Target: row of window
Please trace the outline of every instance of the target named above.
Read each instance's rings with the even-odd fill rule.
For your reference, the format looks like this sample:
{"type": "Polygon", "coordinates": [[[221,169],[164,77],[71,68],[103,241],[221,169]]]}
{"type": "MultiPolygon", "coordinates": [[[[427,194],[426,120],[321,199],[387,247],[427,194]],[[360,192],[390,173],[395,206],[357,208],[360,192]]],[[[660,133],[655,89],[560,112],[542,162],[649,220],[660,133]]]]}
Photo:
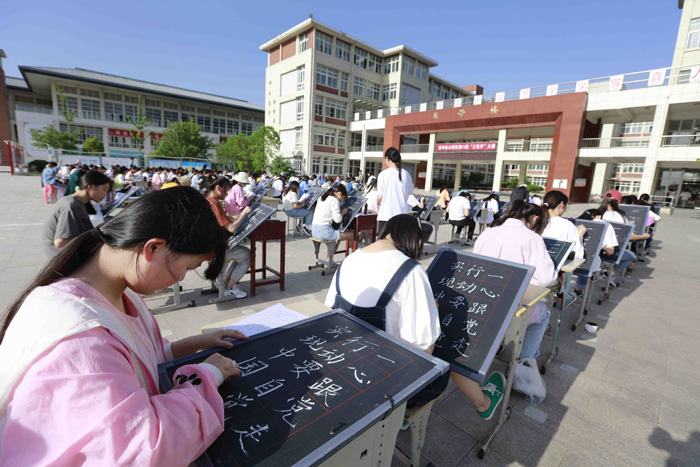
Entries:
{"type": "Polygon", "coordinates": [[[343,174],[344,164],[344,159],[340,158],[324,157],[316,156],[312,158],[312,173],[327,173],[333,175],[339,175],[343,174]]]}
{"type": "Polygon", "coordinates": [[[651,133],[653,125],[653,122],[632,122],[628,123],[620,124],[620,137],[628,134],[634,134],[651,133]]]}
{"type": "Polygon", "coordinates": [[[334,147],[345,149],[346,130],[338,130],[330,128],[316,126],[314,129],[314,145],[318,145],[334,147]]]}
{"type": "MultiPolygon", "coordinates": [[[[347,120],[347,103],[333,99],[325,98],[325,116],[328,117],[343,120],[347,120]]],[[[314,115],[324,116],[324,98],[321,96],[316,96],[314,102],[314,115]]]]}
{"type": "Polygon", "coordinates": [[[613,174],[626,173],[636,173],[640,174],[643,173],[644,167],[644,163],[628,163],[624,164],[616,164],[613,168],[613,174]]]}
{"type": "MultiPolygon", "coordinates": [[[[354,77],[353,84],[353,94],[360,96],[365,96],[368,98],[376,100],[386,100],[395,99],[397,95],[397,83],[386,84],[382,87],[378,84],[359,77],[354,77]]],[[[347,92],[349,75],[348,74],[319,64],[316,67],[316,83],[325,86],[347,92]]]]}
{"type": "MultiPolygon", "coordinates": [[[[83,118],[100,119],[100,101],[91,98],[101,98],[100,91],[87,88],[77,88],[72,86],[58,85],[65,96],[67,109],[74,112],[83,118]],[[81,96],[80,98],[71,96],[71,94],[81,96]],[[78,103],[80,103],[80,114],[79,112],[78,103]]],[[[264,118],[216,109],[185,104],[180,104],[148,98],[144,98],[141,103],[147,108],[151,108],[151,112],[156,116],[161,107],[163,112],[172,111],[176,114],[178,109],[184,112],[227,117],[234,119],[248,120],[263,123],[264,118]]],[[[104,91],[101,96],[104,100],[106,119],[114,121],[125,121],[112,118],[110,114],[125,115],[131,115],[135,118],[136,114],[130,111],[138,107],[138,97],[104,91]],[[115,112],[114,109],[122,109],[122,112],[115,112]]],[[[61,99],[57,97],[59,112],[62,108],[61,99]]],[[[53,105],[49,101],[40,103],[40,105],[53,105]]],[[[302,80],[303,84],[303,66],[301,66],[302,80]]],[[[169,121],[179,121],[175,119],[169,121]]]]}
{"type": "Polygon", "coordinates": [[[641,185],[641,181],[625,181],[613,180],[609,182],[608,189],[611,190],[617,190],[622,193],[631,194],[635,194],[640,192],[641,185]]]}
{"type": "Polygon", "coordinates": [[[464,94],[459,93],[451,88],[440,83],[436,81],[431,81],[431,85],[433,97],[437,99],[454,99],[460,97],[464,97],[464,94]]]}

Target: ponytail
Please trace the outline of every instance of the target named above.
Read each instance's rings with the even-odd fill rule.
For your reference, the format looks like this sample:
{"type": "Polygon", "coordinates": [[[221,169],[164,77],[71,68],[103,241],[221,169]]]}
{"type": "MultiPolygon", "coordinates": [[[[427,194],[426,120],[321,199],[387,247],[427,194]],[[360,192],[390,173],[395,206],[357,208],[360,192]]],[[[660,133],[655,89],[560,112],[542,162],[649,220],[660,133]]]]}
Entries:
{"type": "Polygon", "coordinates": [[[344,196],[342,197],[347,197],[347,190],[345,186],[341,184],[339,184],[334,188],[332,188],[326,191],[321,197],[321,201],[325,201],[328,197],[329,196],[335,193],[340,193],[344,196]]]}
{"type": "Polygon", "coordinates": [[[619,206],[619,202],[615,199],[611,198],[604,198],[601,204],[598,209],[603,213],[608,212],[608,206],[610,206],[611,210],[619,214],[623,218],[625,222],[627,222],[627,218],[624,213],[620,210],[619,206]]]}
{"type": "Polygon", "coordinates": [[[401,156],[399,151],[395,147],[390,147],[385,153],[385,158],[390,161],[394,163],[397,167],[398,171],[398,177],[400,181],[402,180],[401,169],[402,171],[401,164],[401,156]]]}
{"type": "Polygon", "coordinates": [[[546,194],[543,200],[542,206],[543,216],[543,225],[545,229],[547,227],[552,217],[549,211],[554,209],[559,206],[563,201],[564,205],[568,205],[569,199],[567,195],[560,191],[552,190],[546,194]]]}
{"type": "Polygon", "coordinates": [[[29,294],[38,287],[47,286],[62,278],[69,276],[82,266],[104,245],[123,250],[132,250],[138,256],[146,243],[152,238],[165,239],[168,254],[213,255],[205,274],[206,279],[212,280],[216,278],[223,267],[226,251],[226,236],[208,202],[201,194],[191,187],[174,187],[170,189],[151,192],[125,208],[119,215],[102,226],[83,233],[68,243],[39,273],[30,284],[12,303],[6,310],[0,335],[0,344],[12,320],[29,294]]]}

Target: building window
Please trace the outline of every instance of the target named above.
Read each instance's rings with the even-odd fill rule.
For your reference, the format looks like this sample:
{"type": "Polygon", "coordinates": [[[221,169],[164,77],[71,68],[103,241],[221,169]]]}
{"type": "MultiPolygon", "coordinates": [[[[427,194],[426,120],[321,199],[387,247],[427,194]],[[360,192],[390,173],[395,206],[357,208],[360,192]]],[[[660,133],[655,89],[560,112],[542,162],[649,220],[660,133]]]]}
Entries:
{"type": "Polygon", "coordinates": [[[397,84],[395,83],[390,83],[392,84],[385,85],[383,86],[382,93],[382,99],[383,101],[395,99],[397,95],[397,84]]]}
{"type": "Polygon", "coordinates": [[[213,132],[216,133],[221,134],[225,134],[227,130],[226,129],[226,120],[222,118],[220,118],[214,117],[212,123],[213,132]]]}
{"type": "Polygon", "coordinates": [[[86,119],[101,119],[100,102],[101,101],[89,99],[81,99],[82,117],[86,119]]]}
{"type": "Polygon", "coordinates": [[[376,100],[380,100],[380,93],[381,89],[380,85],[376,83],[368,82],[367,89],[367,97],[376,100]]]}
{"type": "Polygon", "coordinates": [[[253,132],[253,123],[251,122],[241,122],[241,133],[245,134],[247,136],[251,136],[253,132]]]}
{"type": "Polygon", "coordinates": [[[354,57],[354,61],[355,65],[366,69],[368,66],[368,52],[361,49],[357,47],[355,47],[354,57]]]}
{"type": "Polygon", "coordinates": [[[346,119],[346,114],[347,104],[343,102],[326,98],[326,106],[325,113],[327,117],[339,119],[344,120],[346,119]]]}
{"type": "MultiPolygon", "coordinates": [[[[163,102],[163,108],[166,109],[174,110],[178,110],[178,105],[177,103],[163,102]]],[[[222,117],[224,113],[221,111],[218,111],[221,113],[222,117]]]]}
{"type": "Polygon", "coordinates": [[[121,102],[122,100],[122,96],[118,94],[109,92],[104,92],[104,98],[105,100],[109,100],[121,102]]]}
{"type": "Polygon", "coordinates": [[[338,88],[338,71],[321,65],[316,65],[316,80],[317,84],[327,86],[336,89],[338,88]]]}
{"type": "MultiPolygon", "coordinates": [[[[64,96],[66,104],[66,113],[69,114],[72,112],[76,114],[78,113],[78,99],[75,97],[64,96]]],[[[63,112],[63,103],[59,95],[57,98],[59,112],[63,112]]]]}
{"type": "Polygon", "coordinates": [[[148,120],[151,120],[151,126],[162,127],[162,111],[159,109],[150,108],[146,107],[146,116],[148,120]]]}
{"type": "MultiPolygon", "coordinates": [[[[201,115],[197,115],[196,119],[196,123],[202,127],[202,131],[205,132],[211,132],[211,118],[208,116],[201,115]]],[[[148,113],[148,108],[147,111],[148,113]]],[[[156,125],[159,126],[161,125],[156,125]]]]}
{"type": "Polygon", "coordinates": [[[317,95],[314,99],[314,114],[322,116],[323,114],[323,97],[317,95]]]}
{"type": "Polygon", "coordinates": [[[314,144],[317,145],[324,146],[335,147],[336,135],[336,130],[329,128],[319,127],[314,128],[314,144]]]}
{"type": "Polygon", "coordinates": [[[427,72],[428,68],[425,64],[418,62],[416,69],[416,77],[419,79],[423,80],[427,79],[427,72]]]}
{"type": "Polygon", "coordinates": [[[338,130],[337,135],[337,147],[343,149],[345,149],[345,140],[346,132],[343,130],[338,130]]]}
{"type": "Polygon", "coordinates": [[[312,173],[321,173],[321,158],[322,157],[316,156],[312,158],[312,173]]]}
{"type": "Polygon", "coordinates": [[[344,42],[336,39],[336,45],[335,54],[336,58],[339,58],[345,61],[350,61],[350,48],[351,48],[350,44],[344,42]]]}
{"type": "Polygon", "coordinates": [[[413,71],[415,63],[415,59],[405,56],[403,58],[403,71],[408,74],[413,75],[413,71]]]}
{"type": "Polygon", "coordinates": [[[333,37],[325,34],[317,30],[316,29],[315,49],[330,55],[332,55],[332,47],[333,37]]]}
{"type": "Polygon", "coordinates": [[[125,110],[125,120],[127,120],[127,117],[131,117],[134,120],[136,120],[138,113],[138,106],[133,105],[125,104],[124,108],[125,110]]]}
{"type": "Polygon", "coordinates": [[[136,96],[124,96],[124,102],[128,103],[137,104],[138,104],[138,97],[136,96]]]}
{"type": "Polygon", "coordinates": [[[547,182],[547,177],[527,177],[526,180],[530,183],[541,187],[545,187],[547,182]]]}
{"type": "Polygon", "coordinates": [[[382,59],[379,57],[375,55],[370,53],[369,56],[369,60],[368,69],[375,72],[379,74],[381,74],[382,68],[382,59]]]}
{"type": "MultiPolygon", "coordinates": [[[[102,128],[96,127],[91,127],[71,125],[71,130],[80,130],[80,134],[78,140],[79,144],[84,143],[88,138],[97,137],[101,141],[103,141],[103,135],[102,128]]],[[[68,125],[64,123],[60,123],[59,127],[60,131],[65,132],[68,130],[68,125]]]]}
{"type": "Polygon", "coordinates": [[[324,158],[323,169],[323,173],[328,173],[332,175],[339,175],[343,173],[344,159],[340,158],[324,158]]]}
{"type": "Polygon", "coordinates": [[[691,19],[689,28],[686,49],[694,49],[700,47],[700,18],[691,19]]]}
{"type": "Polygon", "coordinates": [[[447,99],[449,98],[449,94],[450,90],[445,86],[443,86],[442,89],[442,95],[443,99],[447,99]]]}
{"type": "Polygon", "coordinates": [[[189,122],[192,120],[196,121],[196,117],[195,114],[191,113],[182,112],[181,115],[181,122],[189,122]]]}
{"type": "Polygon", "coordinates": [[[349,76],[348,74],[343,72],[341,75],[341,77],[340,90],[346,92],[348,91],[348,82],[349,76]]]}
{"type": "Polygon", "coordinates": [[[157,100],[147,99],[145,99],[145,105],[148,106],[155,107],[159,107],[161,106],[161,102],[157,100]]]}
{"type": "Polygon", "coordinates": [[[299,37],[298,52],[300,53],[305,51],[308,50],[308,33],[307,33],[297,36],[299,37]]]}
{"type": "Polygon", "coordinates": [[[99,99],[100,95],[99,91],[90,89],[81,88],[80,90],[80,94],[81,96],[97,98],[99,99]]]}
{"type": "Polygon", "coordinates": [[[641,182],[637,181],[631,181],[613,180],[608,184],[608,189],[621,191],[619,192],[629,194],[635,194],[640,192],[641,182]]]}
{"type": "Polygon", "coordinates": [[[631,122],[629,123],[625,123],[621,125],[620,132],[620,136],[634,134],[640,135],[644,133],[651,133],[653,122],[631,122]]]}
{"type": "Polygon", "coordinates": [[[356,77],[354,77],[354,94],[361,96],[363,96],[366,83],[366,80],[362,78],[356,77]]]}
{"type": "Polygon", "coordinates": [[[106,120],[121,122],[125,120],[123,106],[121,103],[107,102],[107,100],[104,104],[105,108],[105,116],[106,120]]]}
{"type": "Polygon", "coordinates": [[[301,127],[297,127],[296,129],[295,127],[295,151],[301,151],[303,147],[302,142],[302,129],[301,127]]]}
{"type": "Polygon", "coordinates": [[[384,73],[387,74],[391,73],[396,72],[398,71],[399,63],[399,57],[398,55],[385,59],[384,62],[384,73]]]}
{"type": "Polygon", "coordinates": [[[305,67],[303,64],[301,67],[297,68],[297,91],[302,91],[304,90],[305,80],[305,67]]]}
{"type": "Polygon", "coordinates": [[[296,120],[303,120],[304,116],[304,97],[300,97],[296,99],[296,120]]]}
{"type": "Polygon", "coordinates": [[[168,110],[164,110],[163,113],[163,119],[166,124],[169,123],[177,123],[179,120],[179,116],[177,111],[168,110]]]}

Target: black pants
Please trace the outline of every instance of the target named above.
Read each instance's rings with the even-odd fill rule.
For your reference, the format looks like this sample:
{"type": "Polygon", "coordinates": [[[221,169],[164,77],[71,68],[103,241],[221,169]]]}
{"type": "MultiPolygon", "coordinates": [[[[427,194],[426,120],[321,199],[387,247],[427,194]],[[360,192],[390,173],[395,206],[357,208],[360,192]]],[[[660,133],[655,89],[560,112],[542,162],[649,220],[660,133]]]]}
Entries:
{"type": "Polygon", "coordinates": [[[476,224],[474,220],[470,217],[466,217],[462,220],[458,221],[450,220],[450,224],[457,227],[457,233],[458,237],[461,233],[463,227],[468,226],[468,235],[467,239],[471,241],[472,240],[476,224]]]}

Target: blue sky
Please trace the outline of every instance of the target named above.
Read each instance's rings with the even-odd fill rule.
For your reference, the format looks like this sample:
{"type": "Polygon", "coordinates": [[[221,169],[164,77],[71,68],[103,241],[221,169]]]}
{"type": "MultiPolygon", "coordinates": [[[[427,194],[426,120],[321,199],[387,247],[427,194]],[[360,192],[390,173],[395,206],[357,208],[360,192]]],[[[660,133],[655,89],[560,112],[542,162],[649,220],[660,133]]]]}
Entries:
{"type": "Polygon", "coordinates": [[[675,0],[604,0],[499,0],[446,2],[408,1],[297,2],[281,1],[209,1],[83,1],[63,2],[38,0],[13,3],[12,8],[4,8],[0,34],[0,46],[9,57],[2,62],[7,76],[20,76],[18,65],[78,67],[247,100],[263,105],[266,56],[258,47],[313,14],[316,19],[382,50],[402,43],[441,63],[432,72],[458,85],[481,84],[487,93],[585,79],[670,66],[681,13],[675,0]]]}

